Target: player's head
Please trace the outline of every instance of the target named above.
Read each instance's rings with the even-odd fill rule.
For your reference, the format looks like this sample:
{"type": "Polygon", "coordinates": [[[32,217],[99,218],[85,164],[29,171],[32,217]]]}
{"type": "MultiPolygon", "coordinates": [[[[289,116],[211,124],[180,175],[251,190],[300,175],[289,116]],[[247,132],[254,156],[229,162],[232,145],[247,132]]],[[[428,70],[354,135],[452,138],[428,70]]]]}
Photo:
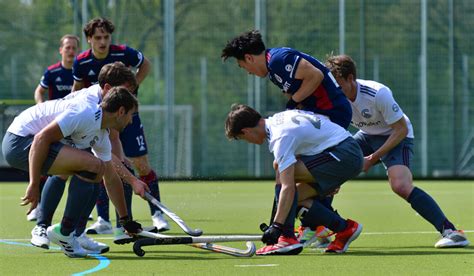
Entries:
{"type": "Polygon", "coordinates": [[[115,115],[114,119],[109,127],[111,127],[119,131],[121,131],[128,125],[132,122],[132,118],[133,114],[138,110],[138,102],[135,96],[131,94],[127,88],[123,86],[115,86],[117,87],[112,87],[104,97],[101,103],[101,106],[104,112],[107,112],[115,115]]]}
{"type": "Polygon", "coordinates": [[[339,84],[346,95],[350,94],[354,91],[355,83],[357,77],[356,68],[356,64],[349,55],[338,55],[336,56],[329,56],[326,61],[325,64],[334,76],[336,80],[339,84]]]}
{"type": "Polygon", "coordinates": [[[266,135],[265,129],[262,124],[260,124],[262,117],[257,111],[250,107],[246,105],[240,104],[233,104],[225,122],[225,130],[227,138],[237,140],[241,139],[251,143],[257,144],[261,144],[265,141],[266,135]]]}
{"type": "Polygon", "coordinates": [[[91,20],[84,26],[83,31],[88,43],[90,44],[94,55],[101,57],[108,54],[110,43],[111,45],[111,36],[115,28],[112,22],[105,18],[99,17],[100,18],[95,18],[91,20]]]}
{"type": "Polygon", "coordinates": [[[115,62],[113,63],[107,64],[102,67],[99,74],[98,79],[99,84],[102,89],[105,89],[107,84],[108,87],[123,86],[130,90],[132,92],[136,90],[138,86],[137,81],[135,75],[132,70],[121,62],[115,62]]]}
{"type": "Polygon", "coordinates": [[[59,53],[60,53],[62,57],[62,61],[68,63],[72,63],[78,51],[80,41],[78,36],[69,34],[65,34],[60,40],[59,53]]]}
{"type": "Polygon", "coordinates": [[[227,43],[221,54],[221,58],[225,61],[230,57],[236,58],[238,65],[249,73],[261,77],[265,77],[268,72],[265,61],[265,57],[264,55],[266,48],[259,30],[253,30],[239,35],[227,43]]]}

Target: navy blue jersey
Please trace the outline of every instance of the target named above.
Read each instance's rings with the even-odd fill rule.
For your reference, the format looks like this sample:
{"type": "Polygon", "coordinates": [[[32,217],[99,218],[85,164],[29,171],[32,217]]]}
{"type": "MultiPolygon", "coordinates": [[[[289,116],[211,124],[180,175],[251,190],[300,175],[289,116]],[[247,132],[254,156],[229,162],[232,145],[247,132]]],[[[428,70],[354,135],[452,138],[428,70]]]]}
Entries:
{"type": "Polygon", "coordinates": [[[322,82],[311,95],[301,102],[303,109],[328,116],[333,122],[338,124],[346,129],[349,125],[352,117],[352,112],[350,104],[343,92],[328,68],[324,66],[321,62],[311,56],[293,49],[284,47],[286,48],[275,48],[267,49],[266,54],[266,60],[269,73],[268,75],[271,81],[281,89],[287,93],[294,94],[301,86],[302,80],[294,78],[300,61],[304,59],[309,62],[323,73],[324,77],[322,82]]]}
{"type": "Polygon", "coordinates": [[[98,76],[101,69],[104,65],[119,61],[125,64],[125,65],[137,68],[141,66],[144,60],[143,54],[136,50],[125,45],[110,45],[109,52],[106,58],[99,60],[94,57],[91,49],[84,51],[76,57],[73,67],[73,74],[74,80],[83,82],[85,88],[98,83],[98,76]]]}
{"type": "Polygon", "coordinates": [[[67,69],[62,66],[60,61],[48,67],[45,71],[40,81],[40,86],[48,90],[48,99],[51,100],[55,99],[62,98],[70,93],[73,85],[73,80],[72,69],[67,69]]]}

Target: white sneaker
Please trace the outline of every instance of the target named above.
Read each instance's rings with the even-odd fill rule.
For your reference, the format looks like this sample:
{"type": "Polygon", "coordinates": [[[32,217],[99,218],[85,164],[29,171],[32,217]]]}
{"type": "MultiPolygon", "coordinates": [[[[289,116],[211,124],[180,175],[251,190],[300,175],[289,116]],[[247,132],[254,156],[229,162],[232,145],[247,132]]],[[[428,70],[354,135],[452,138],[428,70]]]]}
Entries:
{"type": "Polygon", "coordinates": [[[38,206],[37,208],[33,209],[27,216],[27,220],[30,221],[36,221],[39,215],[40,210],[38,206]]]}
{"type": "Polygon", "coordinates": [[[67,256],[71,258],[85,257],[89,254],[97,253],[85,249],[80,246],[77,240],[74,236],[74,231],[68,236],[62,235],[60,231],[61,227],[59,223],[48,227],[47,232],[48,237],[50,241],[60,246],[63,253],[67,256]]]}
{"type": "Polygon", "coordinates": [[[96,222],[86,229],[86,234],[112,234],[113,232],[112,224],[109,222],[103,219],[99,216],[96,222]]]}
{"type": "Polygon", "coordinates": [[[466,247],[469,245],[469,241],[468,241],[466,236],[462,230],[455,230],[447,229],[449,230],[445,230],[443,234],[441,239],[435,244],[435,248],[449,248],[462,247],[466,247]]]}
{"type": "Polygon", "coordinates": [[[85,249],[91,251],[98,252],[98,254],[100,254],[105,253],[109,251],[109,246],[103,243],[99,242],[96,241],[89,237],[84,233],[82,233],[82,235],[76,238],[80,246],[85,249]]]}
{"type": "Polygon", "coordinates": [[[48,238],[46,233],[47,229],[45,226],[41,225],[37,225],[32,229],[31,233],[32,237],[30,243],[35,246],[46,249],[49,249],[49,244],[50,242],[48,238]]]}
{"type": "Polygon", "coordinates": [[[162,232],[170,230],[170,227],[167,220],[164,217],[162,212],[160,211],[156,211],[152,216],[152,220],[153,224],[158,230],[158,232],[162,232]]]}

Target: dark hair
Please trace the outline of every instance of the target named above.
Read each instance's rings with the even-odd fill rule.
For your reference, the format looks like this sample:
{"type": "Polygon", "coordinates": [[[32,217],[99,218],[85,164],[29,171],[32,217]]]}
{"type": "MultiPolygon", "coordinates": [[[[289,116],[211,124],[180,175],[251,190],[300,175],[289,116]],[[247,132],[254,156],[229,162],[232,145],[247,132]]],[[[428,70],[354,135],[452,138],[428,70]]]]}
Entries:
{"type": "Polygon", "coordinates": [[[112,34],[115,28],[115,27],[112,22],[105,18],[101,17],[97,18],[95,18],[91,20],[84,26],[83,31],[86,37],[92,37],[94,34],[96,29],[100,28],[104,29],[108,33],[112,34]]]}
{"type": "Polygon", "coordinates": [[[118,111],[120,107],[124,107],[127,114],[130,110],[138,108],[138,102],[135,96],[130,93],[128,89],[122,86],[117,86],[110,89],[103,99],[101,105],[104,111],[112,113],[118,111]]]}
{"type": "Polygon", "coordinates": [[[64,43],[65,40],[68,39],[73,39],[77,41],[78,48],[80,46],[79,43],[80,45],[80,40],[78,36],[70,34],[67,34],[63,36],[60,40],[60,47],[62,47],[64,43]]]}
{"type": "Polygon", "coordinates": [[[251,30],[251,31],[243,33],[231,40],[227,42],[227,44],[223,50],[222,49],[221,58],[225,61],[228,57],[233,57],[239,60],[244,60],[245,53],[246,54],[258,55],[265,51],[266,48],[264,43],[262,40],[262,36],[258,30],[251,30]]]}
{"type": "Polygon", "coordinates": [[[225,130],[227,138],[238,140],[238,135],[242,134],[242,129],[247,128],[252,128],[257,126],[259,122],[262,117],[257,111],[250,107],[242,104],[233,104],[225,122],[225,130]]]}
{"type": "Polygon", "coordinates": [[[117,61],[113,63],[107,64],[103,66],[99,73],[98,80],[100,87],[103,88],[106,83],[112,86],[116,86],[128,84],[132,90],[132,91],[136,89],[138,85],[135,75],[130,68],[129,68],[122,63],[117,61]]]}
{"type": "Polygon", "coordinates": [[[350,56],[346,55],[340,55],[336,56],[329,56],[326,61],[325,64],[334,76],[335,77],[341,77],[346,80],[350,73],[351,74],[352,74],[354,79],[358,78],[357,77],[356,69],[356,65],[355,63],[350,56]]]}

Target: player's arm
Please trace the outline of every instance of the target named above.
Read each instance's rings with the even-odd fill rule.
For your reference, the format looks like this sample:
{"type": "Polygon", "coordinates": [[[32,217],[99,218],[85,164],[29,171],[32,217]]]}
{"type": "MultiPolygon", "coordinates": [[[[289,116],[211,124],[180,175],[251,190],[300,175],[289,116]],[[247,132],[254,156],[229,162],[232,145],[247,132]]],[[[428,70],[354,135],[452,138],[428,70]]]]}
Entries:
{"type": "Polygon", "coordinates": [[[74,80],[73,86],[72,87],[71,92],[74,92],[82,89],[83,87],[84,89],[84,83],[81,81],[74,80]]]}
{"type": "Polygon", "coordinates": [[[363,170],[366,172],[375,164],[385,155],[391,150],[395,147],[405,138],[408,133],[408,128],[404,117],[399,119],[399,120],[389,126],[393,129],[393,131],[383,145],[376,151],[372,154],[366,157],[365,158],[364,166],[363,170]]]}
{"type": "Polygon", "coordinates": [[[136,73],[136,79],[138,83],[139,84],[143,83],[142,82],[147,76],[151,70],[151,63],[145,56],[143,62],[141,65],[138,69],[136,73]]]}
{"type": "Polygon", "coordinates": [[[119,176],[114,168],[113,160],[105,162],[104,183],[108,195],[110,199],[115,207],[120,219],[119,220],[120,223],[129,234],[135,234],[141,231],[141,225],[131,219],[128,215],[124,194],[123,185],[119,176]]]}
{"type": "Polygon", "coordinates": [[[35,90],[34,95],[34,99],[36,103],[36,104],[44,102],[44,94],[48,91],[40,85],[38,85],[35,90]]]}
{"type": "Polygon", "coordinates": [[[300,103],[314,92],[318,86],[323,82],[324,76],[322,72],[305,59],[302,59],[299,63],[298,67],[295,74],[295,79],[299,79],[303,81],[302,82],[300,88],[292,95],[291,99],[296,103],[300,103]]]}
{"type": "Polygon", "coordinates": [[[124,182],[129,184],[133,189],[135,193],[143,198],[144,198],[145,191],[149,192],[149,188],[147,184],[140,180],[131,173],[117,156],[113,155],[112,158],[113,166],[118,175],[124,182]]]}
{"type": "Polygon", "coordinates": [[[284,224],[287,217],[292,206],[296,189],[296,185],[294,179],[294,171],[295,165],[293,164],[280,173],[277,170],[277,174],[279,174],[279,179],[282,186],[280,193],[278,206],[277,211],[275,215],[274,222],[281,223],[279,224],[284,224]]]}
{"type": "Polygon", "coordinates": [[[50,146],[53,143],[59,141],[63,138],[63,134],[57,122],[53,121],[41,131],[35,135],[30,149],[29,156],[29,177],[30,179],[28,187],[24,197],[22,199],[22,205],[32,204],[28,213],[35,208],[39,200],[39,189],[41,173],[41,169],[47,157],[50,146]]]}

